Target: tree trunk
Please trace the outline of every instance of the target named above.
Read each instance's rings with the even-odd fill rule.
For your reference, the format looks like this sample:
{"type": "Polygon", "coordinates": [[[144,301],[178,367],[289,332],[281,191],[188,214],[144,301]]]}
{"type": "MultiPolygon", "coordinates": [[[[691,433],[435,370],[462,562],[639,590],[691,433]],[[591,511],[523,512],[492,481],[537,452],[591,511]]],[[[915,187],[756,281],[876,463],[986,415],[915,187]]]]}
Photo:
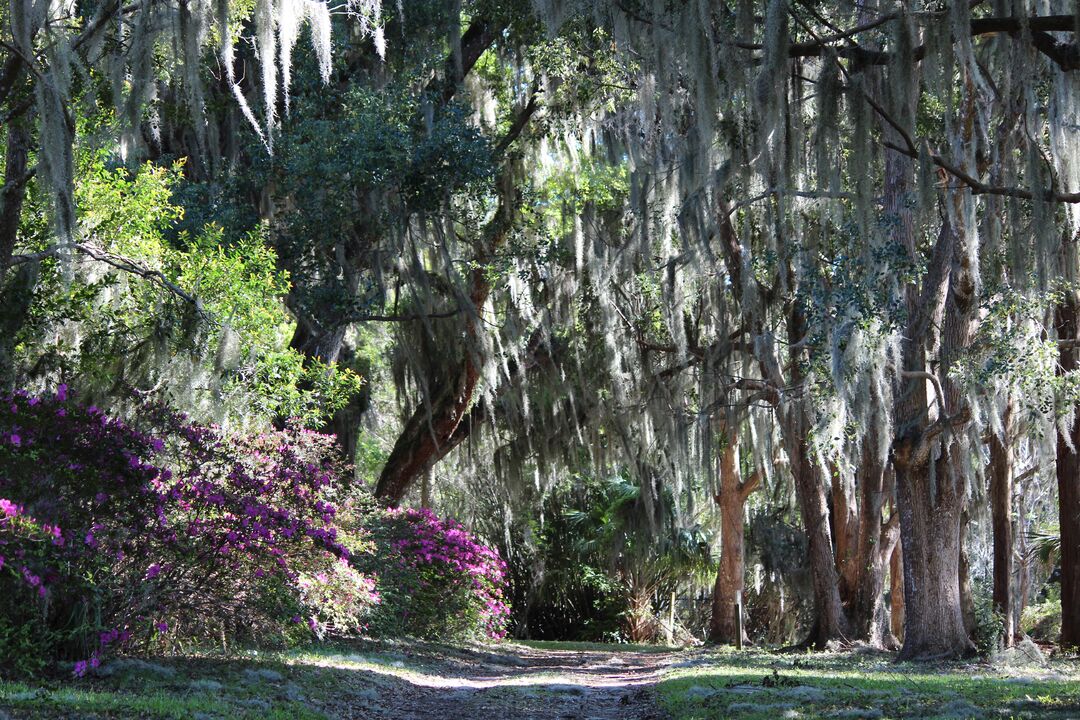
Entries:
{"type": "Polygon", "coordinates": [[[1012,509],[1013,499],[1013,404],[1010,399],[1004,411],[1002,436],[990,435],[990,495],[993,542],[993,608],[1003,621],[1003,641],[1006,647],[1012,647],[1016,636],[1013,579],[1014,542],[1012,509]]]}
{"type": "Polygon", "coordinates": [[[812,577],[815,611],[815,622],[805,643],[818,649],[824,649],[830,641],[848,642],[851,638],[851,629],[840,598],[838,575],[835,568],[828,519],[828,509],[824,485],[819,472],[809,461],[807,443],[803,442],[800,451],[801,458],[795,473],[796,493],[808,541],[808,559],[812,577]]]}
{"type": "Polygon", "coordinates": [[[917,464],[907,462],[906,448],[901,448],[896,461],[898,503],[900,512],[904,589],[904,640],[899,660],[951,658],[968,653],[972,646],[964,625],[960,596],[959,574],[962,491],[948,477],[948,464],[953,460],[946,453],[939,461],[934,473],[929,462],[917,464]]]}
{"type": "MultiPolygon", "coordinates": [[[[823,650],[830,641],[848,642],[851,638],[851,628],[841,600],[831,531],[826,482],[821,469],[812,462],[810,442],[810,423],[804,398],[783,401],[778,408],[785,448],[793,475],[797,500],[808,542],[808,564],[811,570],[814,599],[814,624],[804,644],[823,650]]],[[[799,386],[803,381],[799,343],[806,333],[806,318],[796,303],[789,314],[787,333],[792,356],[789,386],[799,386]]],[[[765,376],[778,374],[775,362],[769,362],[770,369],[765,376]]],[[[773,380],[778,387],[785,386],[773,380]]]]}
{"type": "Polygon", "coordinates": [[[971,587],[970,572],[970,558],[967,548],[966,540],[969,532],[970,520],[966,507],[961,513],[958,570],[958,583],[961,608],[965,631],[969,638],[974,637],[976,620],[975,616],[974,595],[971,587]]]}
{"type": "Polygon", "coordinates": [[[711,642],[722,644],[736,644],[739,640],[746,641],[745,635],[739,638],[740,625],[736,618],[736,604],[743,593],[745,573],[744,550],[745,546],[744,525],[745,504],[749,494],[759,485],[760,477],[756,472],[745,482],[740,481],[737,432],[728,432],[720,460],[720,492],[715,498],[721,513],[721,553],[713,594],[709,638],[711,642]]]}
{"type": "MultiPolygon", "coordinates": [[[[1056,451],[1057,456],[1056,475],[1058,485],[1061,556],[1061,595],[1062,619],[1061,646],[1067,648],[1080,647],[1080,422],[1074,422],[1067,437],[1059,432],[1056,451]]],[[[1056,322],[1059,340],[1076,340],[1079,336],[1080,310],[1074,298],[1058,306],[1056,322]]],[[[1077,349],[1061,344],[1059,368],[1062,375],[1078,369],[1077,349]]]]}
{"type": "MultiPolygon", "coordinates": [[[[856,477],[858,501],[854,510],[846,512],[849,528],[846,532],[850,549],[845,553],[838,537],[837,551],[838,559],[844,558],[841,568],[841,595],[852,627],[853,639],[861,639],[876,647],[884,647],[887,639],[886,614],[884,603],[884,589],[889,560],[899,536],[898,518],[894,516],[887,523],[883,515],[885,504],[892,492],[892,473],[886,466],[887,456],[872,434],[863,440],[860,464],[856,477]]],[[[834,483],[834,515],[842,506],[851,507],[852,502],[840,500],[834,483]]]]}
{"type": "Polygon", "coordinates": [[[28,155],[30,139],[25,120],[17,119],[8,125],[5,153],[5,168],[4,183],[0,188],[0,286],[3,283],[8,265],[15,247],[23,203],[25,198],[28,166],[28,155]]]}
{"type": "Polygon", "coordinates": [[[416,479],[433,468],[451,449],[450,441],[469,408],[480,376],[480,368],[470,351],[466,351],[467,357],[454,375],[453,380],[438,391],[429,401],[421,402],[407,421],[393,448],[381,473],[375,491],[375,496],[391,506],[397,506],[416,479]]]}
{"type": "Polygon", "coordinates": [[[1031,587],[1031,566],[1033,561],[1027,541],[1027,535],[1024,529],[1023,519],[1026,514],[1026,499],[1023,485],[1020,484],[1021,480],[1017,478],[1014,482],[1016,494],[1016,520],[1013,526],[1013,534],[1016,544],[1016,550],[1015,557],[1019,559],[1016,575],[1014,595],[1013,618],[1012,622],[1016,639],[1020,639],[1024,636],[1021,624],[1023,612],[1029,602],[1031,587]]]}
{"type": "Polygon", "coordinates": [[[904,598],[903,560],[901,543],[897,542],[894,548],[890,561],[890,629],[895,641],[902,643],[904,636],[905,617],[904,598]]]}

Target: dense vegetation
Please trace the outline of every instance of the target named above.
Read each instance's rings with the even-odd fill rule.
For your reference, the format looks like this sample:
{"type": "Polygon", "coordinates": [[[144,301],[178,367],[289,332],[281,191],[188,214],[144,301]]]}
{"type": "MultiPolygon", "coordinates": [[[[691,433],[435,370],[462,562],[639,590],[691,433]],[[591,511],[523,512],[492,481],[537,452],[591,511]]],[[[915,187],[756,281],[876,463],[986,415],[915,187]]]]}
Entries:
{"type": "Polygon", "coordinates": [[[13,0],[0,9],[0,673],[86,675],[109,654],[299,644],[355,636],[692,642],[833,648],[866,644],[914,661],[998,653],[1029,637],[1064,654],[1080,646],[1080,209],[1080,18],[1066,2],[866,2],[658,0],[423,0],[384,7],[378,0],[90,1],[13,0]]]}

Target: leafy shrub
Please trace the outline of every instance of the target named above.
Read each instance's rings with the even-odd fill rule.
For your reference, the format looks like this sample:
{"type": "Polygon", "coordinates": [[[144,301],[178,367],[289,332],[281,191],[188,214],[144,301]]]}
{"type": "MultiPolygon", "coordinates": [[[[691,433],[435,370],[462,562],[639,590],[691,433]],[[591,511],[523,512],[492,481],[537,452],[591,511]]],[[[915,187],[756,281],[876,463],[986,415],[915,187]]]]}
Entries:
{"type": "Polygon", "coordinates": [[[506,604],[506,565],[496,551],[483,544],[455,520],[439,518],[429,510],[388,510],[369,508],[362,521],[376,546],[373,555],[354,558],[364,572],[378,574],[381,603],[372,613],[369,625],[372,632],[389,635],[412,635],[431,639],[501,638],[505,636],[509,610],[506,604]]]}
{"type": "Polygon", "coordinates": [[[21,392],[0,400],[0,616],[10,625],[0,625],[0,669],[27,671],[52,660],[76,660],[76,675],[97,664],[104,653],[119,646],[164,643],[180,638],[264,639],[301,633],[355,630],[377,597],[373,583],[349,565],[351,554],[366,547],[361,536],[343,537],[335,523],[335,468],[327,461],[330,439],[311,432],[293,430],[247,437],[192,423],[164,408],[139,408],[134,426],[71,400],[62,385],[54,396],[38,398],[21,392]],[[22,627],[40,627],[33,653],[39,660],[27,659],[22,627]]]}
{"type": "Polygon", "coordinates": [[[992,588],[989,584],[982,582],[975,582],[973,586],[973,617],[972,638],[979,656],[988,657],[998,652],[1004,645],[1004,635],[1005,625],[1003,617],[994,608],[992,596],[992,588]]]}
{"type": "Polygon", "coordinates": [[[1036,641],[1048,643],[1056,643],[1059,639],[1061,631],[1062,614],[1060,584],[1048,582],[1038,602],[1029,605],[1023,609],[1021,620],[1021,630],[1036,641]]]}

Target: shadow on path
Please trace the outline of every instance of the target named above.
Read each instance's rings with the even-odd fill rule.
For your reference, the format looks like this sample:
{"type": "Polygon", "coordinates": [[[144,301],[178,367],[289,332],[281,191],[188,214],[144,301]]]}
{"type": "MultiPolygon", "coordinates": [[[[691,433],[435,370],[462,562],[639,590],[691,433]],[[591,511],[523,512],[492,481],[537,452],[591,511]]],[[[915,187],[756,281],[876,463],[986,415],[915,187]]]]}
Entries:
{"type": "Polygon", "coordinates": [[[480,720],[503,718],[566,720],[660,720],[665,716],[657,709],[653,690],[665,667],[671,663],[674,653],[608,650],[569,650],[509,644],[495,648],[478,646],[464,649],[430,645],[404,646],[401,651],[360,647],[352,654],[342,647],[333,653],[305,657],[292,666],[333,674],[337,696],[313,704],[329,716],[340,718],[430,718],[434,720],[480,720]]]}

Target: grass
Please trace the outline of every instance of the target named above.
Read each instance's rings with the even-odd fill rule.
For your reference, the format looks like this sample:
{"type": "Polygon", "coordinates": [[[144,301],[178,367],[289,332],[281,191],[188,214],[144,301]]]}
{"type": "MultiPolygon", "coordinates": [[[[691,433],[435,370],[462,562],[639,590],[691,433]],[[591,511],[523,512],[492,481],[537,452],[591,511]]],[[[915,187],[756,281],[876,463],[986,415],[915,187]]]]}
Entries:
{"type": "Polygon", "coordinates": [[[36,681],[32,684],[0,680],[0,718],[7,712],[18,718],[83,717],[189,719],[237,718],[247,720],[324,720],[325,716],[283,693],[299,692],[299,687],[286,680],[288,668],[277,660],[182,658],[137,665],[109,677],[36,681]],[[271,673],[269,678],[258,676],[258,671],[271,673]]]}
{"type": "Polygon", "coordinates": [[[970,718],[1058,719],[1080,718],[1080,673],[1075,663],[1057,662],[1040,667],[998,668],[983,664],[941,664],[935,665],[895,664],[885,655],[860,656],[848,654],[778,655],[755,651],[714,651],[680,664],[658,684],[658,699],[674,720],[782,720],[786,718],[933,718],[959,720],[970,718]]]}

